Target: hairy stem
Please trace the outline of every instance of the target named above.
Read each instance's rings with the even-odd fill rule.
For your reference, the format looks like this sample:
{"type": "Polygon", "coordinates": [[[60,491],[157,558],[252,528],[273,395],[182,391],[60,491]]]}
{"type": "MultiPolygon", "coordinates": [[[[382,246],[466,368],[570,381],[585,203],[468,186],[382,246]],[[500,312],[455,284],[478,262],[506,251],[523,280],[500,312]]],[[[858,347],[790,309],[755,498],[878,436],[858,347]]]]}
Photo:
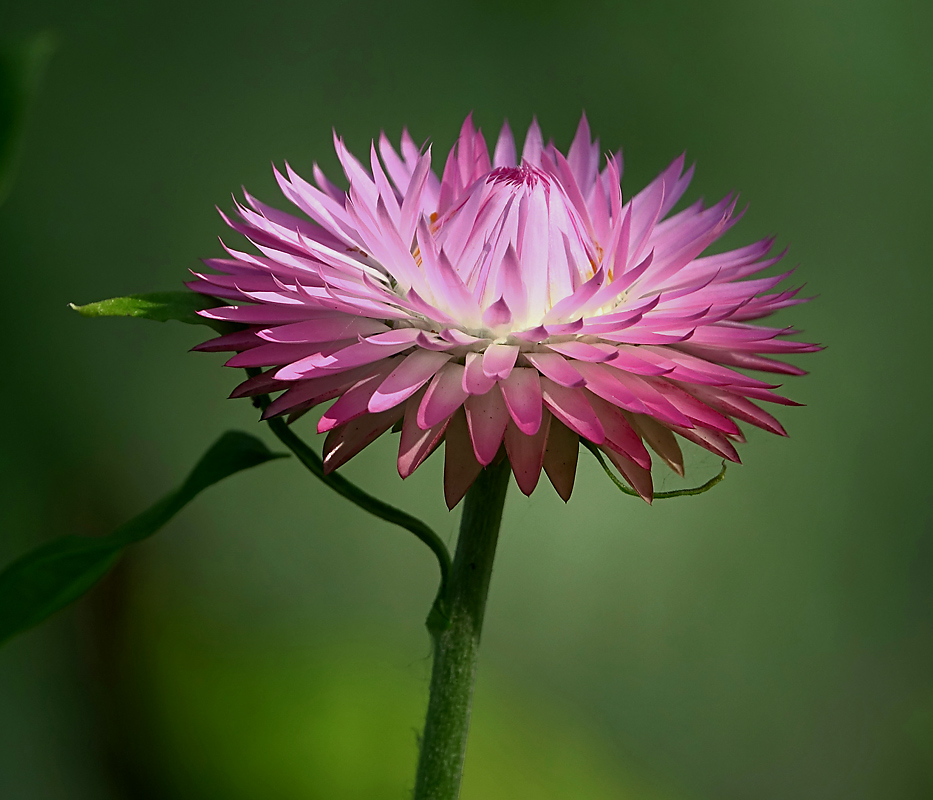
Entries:
{"type": "Polygon", "coordinates": [[[449,625],[443,628],[432,628],[434,659],[428,707],[413,800],[456,800],[459,794],[470,719],[473,689],[482,624],[510,471],[507,459],[484,469],[466,495],[457,548],[450,575],[447,594],[449,625]]]}

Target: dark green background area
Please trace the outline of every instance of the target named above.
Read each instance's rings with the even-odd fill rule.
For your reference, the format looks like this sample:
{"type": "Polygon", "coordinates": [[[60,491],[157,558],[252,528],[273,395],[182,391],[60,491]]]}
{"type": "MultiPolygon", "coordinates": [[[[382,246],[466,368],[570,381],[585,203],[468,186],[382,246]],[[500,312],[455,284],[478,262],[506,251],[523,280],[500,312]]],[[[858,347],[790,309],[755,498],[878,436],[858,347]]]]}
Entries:
{"type": "MultiPolygon", "coordinates": [[[[382,128],[396,141],[404,125],[444,154],[469,110],[489,135],[505,117],[522,133],[533,116],[565,148],[584,107],[605,148],[625,148],[625,194],[633,194],[684,149],[699,167],[687,200],[739,190],[751,208],[725,244],[735,247],[773,233],[815,301],[780,315],[829,349],[797,360],[813,373],[785,387],[805,408],[780,410],[789,440],[752,431],[738,467],[710,494],[646,506],[615,491],[585,453],[569,506],[543,484],[532,497],[510,496],[490,601],[463,798],[680,798],[685,800],[923,798],[933,796],[933,528],[930,482],[930,239],[933,120],[933,12],[922,2],[516,3],[83,3],[45,1],[0,9],[0,34],[9,37],[52,28],[60,42],[32,112],[16,184],[0,215],[5,343],[0,456],[0,564],[57,533],[106,533],[172,488],[221,431],[234,426],[267,437],[247,402],[224,400],[239,378],[218,356],[186,353],[202,333],[182,325],[78,318],[66,303],[178,287],[200,256],[219,255],[217,212],[242,185],[265,201],[281,205],[269,161],[309,172],[315,159],[336,178],[331,129],[359,153],[382,128]]],[[[0,650],[0,797],[13,799],[405,798],[410,790],[429,665],[423,622],[435,589],[436,565],[413,537],[368,518],[284,460],[235,477],[203,496],[82,604],[0,650]]],[[[401,483],[388,437],[347,465],[348,476],[424,518],[451,540],[458,520],[443,505],[439,456],[401,483]]],[[[719,468],[713,457],[693,455],[688,479],[700,483],[719,468]]]]}

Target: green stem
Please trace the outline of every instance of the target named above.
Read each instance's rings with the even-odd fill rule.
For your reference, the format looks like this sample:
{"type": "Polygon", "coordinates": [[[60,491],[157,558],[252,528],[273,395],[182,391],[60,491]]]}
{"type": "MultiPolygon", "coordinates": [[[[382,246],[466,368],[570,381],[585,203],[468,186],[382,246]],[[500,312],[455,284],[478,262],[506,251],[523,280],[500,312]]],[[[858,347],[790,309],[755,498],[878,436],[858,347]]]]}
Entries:
{"type": "Polygon", "coordinates": [[[462,771],[468,733],[479,642],[503,508],[510,477],[509,461],[503,458],[499,463],[484,469],[466,495],[458,542],[448,585],[449,625],[442,629],[433,627],[434,658],[429,701],[413,800],[455,800],[459,796],[462,771]]]}
{"type": "MultiPolygon", "coordinates": [[[[309,471],[336,492],[375,516],[409,531],[430,548],[437,559],[441,575],[439,588],[428,619],[429,625],[446,626],[447,614],[445,604],[451,561],[447,547],[435,531],[420,520],[376,498],[335,472],[325,473],[322,460],[304,441],[293,432],[283,419],[276,417],[266,420],[271,430],[284,445],[289,448],[309,471]]],[[[271,402],[267,395],[261,395],[252,399],[255,407],[265,410],[271,402]]],[[[256,374],[256,370],[246,370],[251,376],[256,374]]]]}

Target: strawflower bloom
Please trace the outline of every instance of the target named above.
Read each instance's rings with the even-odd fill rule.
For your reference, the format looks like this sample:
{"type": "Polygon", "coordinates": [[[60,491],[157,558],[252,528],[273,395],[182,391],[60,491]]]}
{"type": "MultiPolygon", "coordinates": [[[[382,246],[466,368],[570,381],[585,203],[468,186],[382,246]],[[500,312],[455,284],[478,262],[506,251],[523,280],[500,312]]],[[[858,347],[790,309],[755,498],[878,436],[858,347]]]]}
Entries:
{"type": "Polygon", "coordinates": [[[773,391],[778,387],[735,368],[794,375],[804,372],[772,356],[818,350],[817,346],[786,339],[795,330],[750,323],[800,301],[798,290],[773,291],[788,274],[745,279],[775,264],[771,238],[721,254],[702,254],[739,219],[732,196],[706,208],[701,200],[668,217],[693,175],[680,156],[647,187],[626,202],[621,191],[622,154],[602,158],[584,116],[566,157],[532,123],[519,154],[507,123],[502,129],[492,154],[469,116],[439,178],[431,168],[431,148],[420,150],[404,131],[399,154],[384,136],[372,146],[368,169],[335,137],[335,147],[350,187],[344,192],[314,166],[314,186],[288,168],[275,176],[286,198],[306,216],[287,214],[245,195],[247,205],[236,204],[239,220],[224,219],[254,245],[259,255],[224,247],[231,258],[205,260],[212,273],[197,273],[189,288],[231,303],[201,312],[206,317],[248,325],[246,329],[209,341],[197,349],[236,352],[227,365],[266,369],[238,386],[232,397],[280,392],[264,416],[288,414],[290,421],[323,402],[335,400],[319,421],[326,470],[339,467],[386,431],[399,429],[398,472],[406,478],[444,441],[447,506],[456,505],[479,474],[504,450],[521,491],[531,494],[543,469],[564,501],[572,494],[580,437],[596,445],[644,500],[653,499],[650,449],[681,476],[684,460],[675,434],[733,462],[740,460],[733,443],[744,441],[738,420],[785,436],[783,426],[757,403],[794,404],[773,391]]]}

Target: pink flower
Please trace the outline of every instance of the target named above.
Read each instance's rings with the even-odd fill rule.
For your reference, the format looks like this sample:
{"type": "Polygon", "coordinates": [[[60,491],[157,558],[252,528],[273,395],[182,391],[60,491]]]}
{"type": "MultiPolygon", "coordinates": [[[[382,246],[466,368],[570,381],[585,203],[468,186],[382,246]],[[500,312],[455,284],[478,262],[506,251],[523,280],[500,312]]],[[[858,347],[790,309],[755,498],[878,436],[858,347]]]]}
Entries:
{"type": "Polygon", "coordinates": [[[315,187],[289,169],[275,176],[285,196],[306,216],[292,216],[245,195],[249,207],[236,204],[240,220],[225,220],[259,250],[258,256],[224,246],[231,258],[205,260],[217,273],[197,273],[189,288],[231,302],[200,313],[210,318],[246,324],[248,329],[212,340],[197,349],[237,351],[226,365],[267,369],[236,387],[234,397],[282,391],[264,414],[299,416],[318,404],[335,400],[320,420],[326,470],[334,470],[392,427],[400,428],[398,472],[406,478],[444,441],[447,505],[455,506],[481,471],[504,450],[521,491],[531,494],[543,469],[564,501],[572,492],[580,436],[598,446],[635,490],[649,502],[653,493],[648,446],[680,475],[684,462],[674,433],[728,460],[739,461],[733,442],[744,441],[737,420],[786,436],[781,424],[756,402],[794,404],[772,391],[777,387],[734,368],[798,375],[804,372],[771,356],[815,351],[817,346],[785,339],[796,330],[749,324],[778,309],[802,302],[797,290],[772,291],[790,273],[744,281],[777,262],[769,239],[721,254],[701,255],[739,219],[731,196],[705,209],[701,200],[669,217],[693,174],[679,157],[645,189],[626,202],[620,189],[621,153],[612,154],[603,163],[584,116],[566,158],[552,143],[545,145],[534,121],[519,156],[508,124],[500,133],[492,156],[469,116],[439,178],[431,169],[431,148],[421,151],[404,131],[399,155],[383,134],[365,167],[335,138],[336,151],[350,185],[345,193],[314,166],[315,187]]]}

